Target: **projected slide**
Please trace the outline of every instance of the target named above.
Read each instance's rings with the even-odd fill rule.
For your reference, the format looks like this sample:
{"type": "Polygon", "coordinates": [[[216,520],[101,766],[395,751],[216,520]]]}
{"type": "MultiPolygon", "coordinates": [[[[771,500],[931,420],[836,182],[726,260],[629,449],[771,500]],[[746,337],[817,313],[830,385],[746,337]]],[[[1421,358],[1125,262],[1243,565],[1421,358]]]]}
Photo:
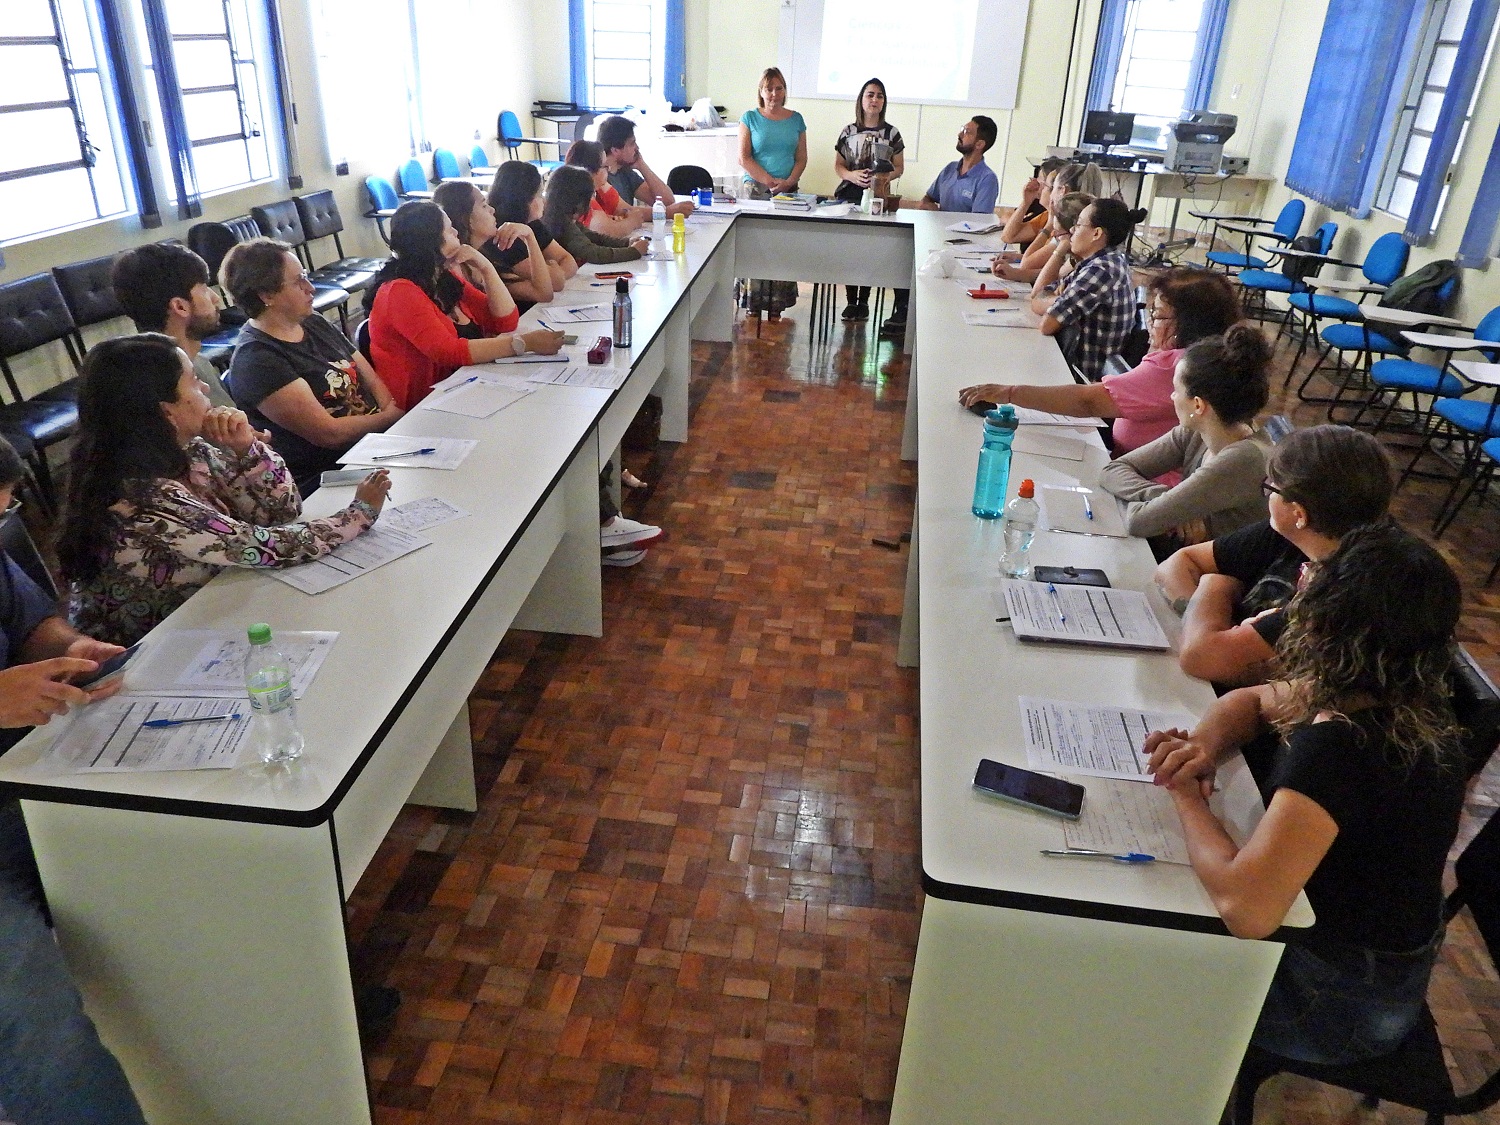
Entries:
{"type": "Polygon", "coordinates": [[[899,90],[903,99],[924,102],[961,101],[969,96],[972,54],[980,0],[924,0],[920,4],[873,2],[869,0],[824,0],[816,92],[821,96],[857,95],[863,82],[873,75],[879,76],[893,92],[899,90]]]}

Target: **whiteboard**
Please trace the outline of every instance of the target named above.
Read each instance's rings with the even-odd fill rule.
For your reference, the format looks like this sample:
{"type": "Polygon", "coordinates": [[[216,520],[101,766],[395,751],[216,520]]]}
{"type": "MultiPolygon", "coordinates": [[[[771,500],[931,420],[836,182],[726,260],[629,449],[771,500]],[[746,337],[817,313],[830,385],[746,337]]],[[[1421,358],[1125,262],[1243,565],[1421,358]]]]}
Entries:
{"type": "Polygon", "coordinates": [[[878,77],[885,83],[891,103],[942,104],[1004,109],[1015,107],[1030,0],[806,0],[781,0],[779,63],[787,77],[789,97],[853,100],[869,77],[878,77]]]}

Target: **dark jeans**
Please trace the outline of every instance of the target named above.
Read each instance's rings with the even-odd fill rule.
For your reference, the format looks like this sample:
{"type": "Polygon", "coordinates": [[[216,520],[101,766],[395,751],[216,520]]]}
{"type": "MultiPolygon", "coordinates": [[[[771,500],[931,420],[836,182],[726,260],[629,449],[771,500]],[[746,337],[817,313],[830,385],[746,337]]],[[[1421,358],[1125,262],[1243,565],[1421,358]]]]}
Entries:
{"type": "MultiPolygon", "coordinates": [[[[896,289],[892,313],[892,318],[901,321],[905,321],[910,297],[910,291],[906,289],[896,289]]],[[[847,303],[853,305],[868,305],[872,287],[866,286],[846,286],[846,293],[847,303]]]]}

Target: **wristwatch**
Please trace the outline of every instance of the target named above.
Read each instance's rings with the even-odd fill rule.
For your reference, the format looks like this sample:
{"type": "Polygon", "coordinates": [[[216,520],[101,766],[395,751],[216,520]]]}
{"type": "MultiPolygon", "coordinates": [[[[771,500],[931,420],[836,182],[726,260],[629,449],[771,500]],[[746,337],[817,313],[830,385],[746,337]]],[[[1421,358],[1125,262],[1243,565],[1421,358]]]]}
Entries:
{"type": "Polygon", "coordinates": [[[519,334],[512,335],[512,343],[513,355],[517,357],[525,355],[528,350],[527,344],[523,337],[519,334]]]}

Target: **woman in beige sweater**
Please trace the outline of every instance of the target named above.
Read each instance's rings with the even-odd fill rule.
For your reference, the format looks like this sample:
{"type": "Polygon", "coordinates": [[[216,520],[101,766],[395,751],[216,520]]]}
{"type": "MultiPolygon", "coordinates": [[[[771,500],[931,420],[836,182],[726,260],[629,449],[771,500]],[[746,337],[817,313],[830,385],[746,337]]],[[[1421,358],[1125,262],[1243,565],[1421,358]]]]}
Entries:
{"type": "Polygon", "coordinates": [[[1161,437],[1109,463],[1100,474],[1100,486],[1126,503],[1126,526],[1131,535],[1149,538],[1174,532],[1181,545],[1213,538],[1266,517],[1266,501],[1261,489],[1270,442],[1252,423],[1268,399],[1267,369],[1272,351],[1259,329],[1241,322],[1220,336],[1200,340],[1185,351],[1174,372],[1172,401],[1180,424],[1161,437]],[[1155,479],[1175,470],[1182,474],[1181,482],[1169,488],[1155,479]]]}

